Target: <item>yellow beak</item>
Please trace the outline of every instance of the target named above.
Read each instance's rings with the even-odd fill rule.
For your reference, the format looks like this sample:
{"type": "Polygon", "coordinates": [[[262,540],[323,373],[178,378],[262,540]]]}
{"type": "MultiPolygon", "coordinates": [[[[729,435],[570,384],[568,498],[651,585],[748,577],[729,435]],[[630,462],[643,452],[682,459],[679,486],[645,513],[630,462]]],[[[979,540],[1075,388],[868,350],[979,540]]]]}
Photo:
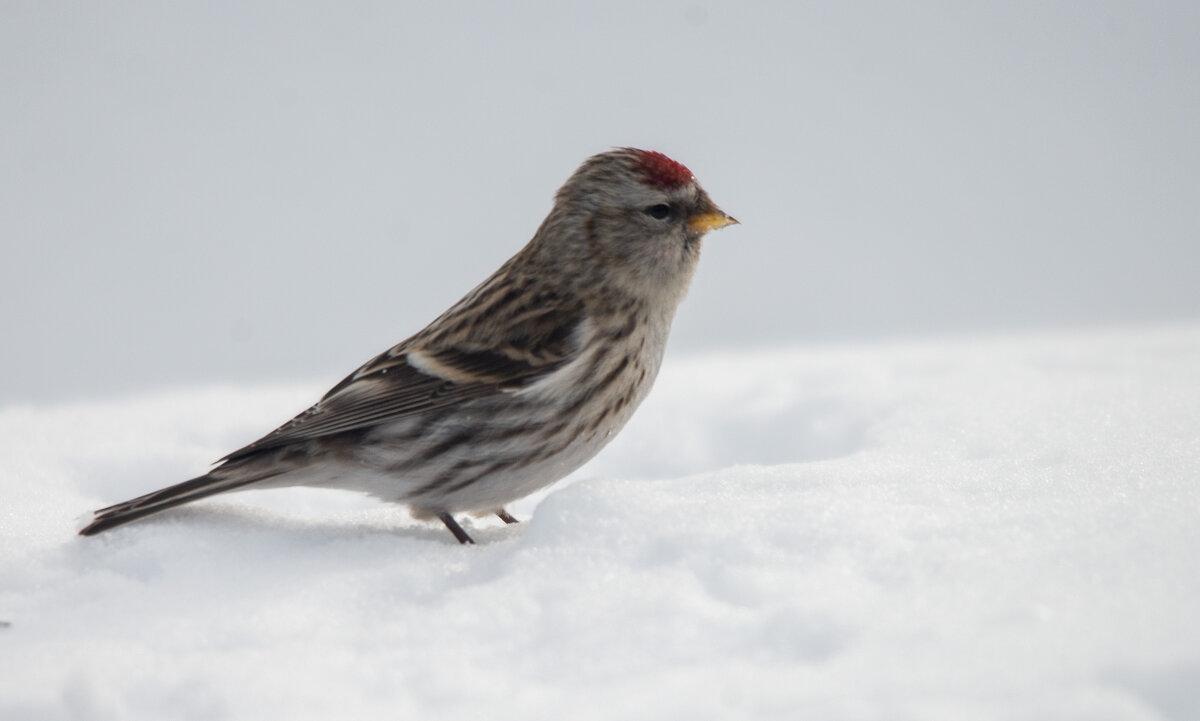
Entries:
{"type": "Polygon", "coordinates": [[[734,224],[738,224],[737,220],[721,211],[714,210],[693,216],[687,220],[687,224],[690,230],[702,233],[722,228],[734,224]]]}

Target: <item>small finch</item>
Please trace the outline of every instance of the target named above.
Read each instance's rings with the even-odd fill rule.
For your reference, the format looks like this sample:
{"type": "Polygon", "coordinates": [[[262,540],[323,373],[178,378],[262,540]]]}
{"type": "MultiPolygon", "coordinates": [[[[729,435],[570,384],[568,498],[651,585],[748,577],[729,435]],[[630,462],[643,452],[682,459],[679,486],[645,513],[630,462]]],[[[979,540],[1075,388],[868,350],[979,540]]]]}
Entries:
{"type": "Polygon", "coordinates": [[[595,455],[625,424],[648,393],[660,366],[672,319],[692,278],[704,233],[738,222],[717,208],[686,167],[658,152],[624,148],[592,156],[558,190],[553,208],[529,243],[489,278],[417,334],[372,359],[326,393],[316,404],[264,437],[227,455],[204,475],[101,510],[80,533],[88,536],[169,508],[228,491],[293,486],[311,486],[352,490],[406,505],[417,519],[440,519],[460,543],[474,543],[452,514],[495,515],[507,523],[516,522],[504,506],[566,476],[595,455]]]}

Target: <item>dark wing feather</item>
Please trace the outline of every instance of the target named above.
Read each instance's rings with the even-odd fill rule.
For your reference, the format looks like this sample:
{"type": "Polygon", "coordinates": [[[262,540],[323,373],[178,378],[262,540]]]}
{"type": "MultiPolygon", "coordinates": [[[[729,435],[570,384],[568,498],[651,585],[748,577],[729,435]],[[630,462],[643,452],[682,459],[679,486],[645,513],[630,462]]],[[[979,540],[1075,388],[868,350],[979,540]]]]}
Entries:
{"type": "Polygon", "coordinates": [[[459,342],[438,347],[422,346],[423,333],[376,357],[331,389],[319,402],[268,435],[224,457],[221,462],[236,460],[261,451],[293,443],[357,430],[523,387],[563,366],[577,354],[573,335],[583,319],[582,313],[547,308],[536,314],[523,314],[506,335],[507,342],[484,348],[479,340],[463,338],[459,342]],[[409,362],[409,354],[418,354],[447,369],[446,375],[439,375],[437,370],[424,370],[409,362]]]}

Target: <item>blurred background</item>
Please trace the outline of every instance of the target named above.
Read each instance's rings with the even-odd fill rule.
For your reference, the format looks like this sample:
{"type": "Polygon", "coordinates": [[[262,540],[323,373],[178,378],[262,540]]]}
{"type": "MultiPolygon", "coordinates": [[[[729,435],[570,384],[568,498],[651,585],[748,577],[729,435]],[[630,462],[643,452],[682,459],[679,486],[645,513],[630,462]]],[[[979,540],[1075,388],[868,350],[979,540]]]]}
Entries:
{"type": "Polygon", "coordinates": [[[660,150],[689,165],[719,204],[744,224],[709,236],[699,274],[676,322],[671,353],[885,338],[1171,322],[1200,317],[1200,2],[776,3],[729,2],[309,3],[7,2],[0,5],[0,404],[101,397],[202,383],[306,380],[331,384],[373,355],[419,329],[524,245],[548,210],[554,191],[586,156],[621,144],[660,150]]]}

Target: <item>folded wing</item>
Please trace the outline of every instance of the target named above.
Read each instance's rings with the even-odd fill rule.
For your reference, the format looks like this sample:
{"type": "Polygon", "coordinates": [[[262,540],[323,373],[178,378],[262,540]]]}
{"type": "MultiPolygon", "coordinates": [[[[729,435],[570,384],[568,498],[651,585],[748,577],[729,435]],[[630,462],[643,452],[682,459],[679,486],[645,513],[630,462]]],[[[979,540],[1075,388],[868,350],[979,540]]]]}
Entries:
{"type": "Polygon", "coordinates": [[[520,389],[558,370],[577,355],[579,343],[577,336],[584,319],[581,313],[548,307],[537,313],[524,313],[507,327],[495,327],[498,337],[491,343],[465,338],[456,341],[428,342],[421,333],[376,357],[331,389],[320,401],[268,435],[224,457],[221,462],[233,461],[284,445],[362,429],[497,394],[520,389]]]}

